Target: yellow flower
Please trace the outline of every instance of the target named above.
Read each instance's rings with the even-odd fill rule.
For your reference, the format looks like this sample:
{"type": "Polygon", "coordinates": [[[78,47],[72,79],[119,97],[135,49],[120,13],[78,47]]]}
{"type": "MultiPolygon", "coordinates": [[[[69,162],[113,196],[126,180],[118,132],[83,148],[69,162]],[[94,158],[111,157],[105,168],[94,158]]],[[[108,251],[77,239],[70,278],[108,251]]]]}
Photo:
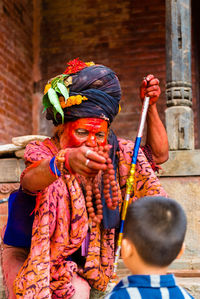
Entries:
{"type": "Polygon", "coordinates": [[[60,96],[59,98],[60,104],[63,109],[66,108],[67,104],[66,105],[65,100],[63,96],[60,96]]]}
{"type": "Polygon", "coordinates": [[[78,95],[74,96],[70,96],[67,100],[67,104],[66,102],[65,104],[64,97],[60,96],[62,97],[59,97],[59,99],[61,106],[63,109],[67,107],[74,106],[72,105],[77,105],[81,104],[83,100],[88,100],[88,98],[84,96],[78,95]]]}
{"type": "Polygon", "coordinates": [[[72,96],[71,101],[71,106],[76,104],[76,96],[72,96]]]}
{"type": "Polygon", "coordinates": [[[77,95],[76,100],[76,105],[78,105],[82,103],[82,96],[81,95],[77,95]]]}
{"type": "Polygon", "coordinates": [[[46,94],[51,87],[51,84],[47,84],[45,85],[44,94],[46,94]]]}
{"type": "Polygon", "coordinates": [[[91,65],[95,65],[95,63],[94,62],[86,62],[84,63],[88,66],[87,67],[93,66],[91,65]]]}

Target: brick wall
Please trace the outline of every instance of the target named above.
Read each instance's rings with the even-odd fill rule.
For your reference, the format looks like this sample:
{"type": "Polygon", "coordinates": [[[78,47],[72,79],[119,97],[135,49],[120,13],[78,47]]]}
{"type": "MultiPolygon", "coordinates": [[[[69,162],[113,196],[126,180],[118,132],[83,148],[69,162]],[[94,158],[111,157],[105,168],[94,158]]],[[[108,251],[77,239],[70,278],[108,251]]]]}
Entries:
{"type": "MultiPolygon", "coordinates": [[[[130,0],[118,1],[101,1],[81,0],[72,2],[60,0],[56,1],[47,0],[42,2],[41,40],[41,71],[43,80],[39,87],[41,91],[45,80],[63,71],[68,60],[78,57],[86,61],[94,60],[97,63],[101,63],[111,67],[118,75],[120,79],[123,93],[122,100],[122,111],[113,124],[116,133],[120,136],[132,139],[136,134],[141,108],[139,97],[139,86],[142,78],[149,73],[152,73],[160,79],[160,84],[162,92],[158,106],[161,118],[164,123],[165,120],[164,111],[166,107],[165,102],[166,67],[165,54],[165,2],[162,0],[152,0],[134,1],[130,0]]],[[[196,111],[196,94],[194,91],[194,111],[196,111]]],[[[195,91],[195,81],[193,72],[193,86],[195,91]]],[[[197,131],[196,121],[197,115],[195,112],[195,126],[197,131]]]]}
{"type": "Polygon", "coordinates": [[[32,122],[31,118],[33,85],[32,82],[32,69],[33,65],[32,50],[32,2],[27,0],[16,1],[12,0],[2,0],[0,4],[0,125],[0,144],[6,143],[10,143],[12,137],[32,133],[32,122]]]}
{"type": "Polygon", "coordinates": [[[61,0],[55,1],[47,0],[41,2],[42,6],[41,17],[41,47],[40,51],[41,63],[41,70],[43,81],[38,83],[38,91],[42,90],[45,80],[65,70],[67,61],[76,57],[86,61],[92,60],[96,63],[102,63],[112,68],[118,75],[121,82],[123,92],[122,101],[122,110],[113,125],[116,133],[121,136],[132,138],[136,132],[141,108],[139,96],[139,86],[143,77],[149,73],[152,73],[160,78],[162,93],[158,108],[164,121],[165,95],[164,89],[165,85],[165,3],[161,0],[145,1],[134,1],[130,0],[118,1],[96,1],[86,0],[72,1],[65,1],[61,0]]]}
{"type": "MultiPolygon", "coordinates": [[[[90,60],[110,66],[118,75],[121,82],[123,92],[121,105],[123,109],[113,124],[114,131],[120,136],[133,139],[136,133],[141,107],[139,96],[139,86],[142,78],[150,72],[159,78],[162,92],[158,106],[161,118],[164,123],[165,97],[165,70],[166,66],[165,59],[165,2],[161,0],[144,1],[120,0],[112,1],[98,0],[94,1],[90,0],[69,1],[59,0],[55,1],[47,0],[43,1],[37,0],[32,1],[24,0],[19,2],[3,0],[0,5],[0,89],[1,93],[0,102],[0,143],[8,143],[13,136],[42,132],[38,127],[37,117],[32,129],[32,99],[34,105],[38,107],[38,93],[42,92],[46,80],[64,70],[68,60],[78,57],[86,61],[90,60]],[[37,48],[37,61],[33,64],[32,42],[33,32],[33,10],[32,3],[34,3],[34,9],[37,13],[35,24],[39,24],[34,37],[39,42],[37,48]],[[40,75],[34,76],[33,71],[37,63],[40,75]],[[37,97],[33,97],[33,78],[34,77],[37,97]]],[[[195,71],[193,67],[193,96],[195,116],[195,127],[197,132],[197,112],[195,85],[195,71]]],[[[43,123],[43,130],[47,123],[43,123]]]]}

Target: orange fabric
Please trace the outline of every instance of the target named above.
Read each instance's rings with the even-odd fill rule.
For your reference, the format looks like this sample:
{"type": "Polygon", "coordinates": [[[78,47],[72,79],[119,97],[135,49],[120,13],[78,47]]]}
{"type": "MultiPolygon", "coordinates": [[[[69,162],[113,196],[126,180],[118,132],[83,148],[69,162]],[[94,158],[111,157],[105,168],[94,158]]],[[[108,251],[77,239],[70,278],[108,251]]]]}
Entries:
{"type": "MultiPolygon", "coordinates": [[[[35,298],[71,298],[75,291],[72,282],[72,278],[77,272],[88,281],[90,285],[102,291],[106,290],[107,284],[112,274],[113,268],[115,240],[115,229],[105,229],[101,226],[94,223],[90,229],[90,237],[88,253],[84,267],[79,270],[75,262],[68,260],[68,257],[80,247],[88,231],[88,218],[86,209],[84,196],[82,191],[75,176],[66,174],[65,183],[60,177],[47,188],[41,192],[41,197],[39,206],[36,211],[33,225],[31,249],[28,257],[18,274],[14,284],[16,296],[18,298],[24,298],[30,288],[34,288],[35,298]]],[[[136,171],[134,190],[133,194],[131,195],[134,200],[142,196],[149,195],[166,195],[148,162],[140,149],[136,171]]],[[[129,172],[133,147],[132,142],[119,139],[119,145],[120,149],[119,156],[118,191],[119,189],[120,206],[122,201],[121,191],[124,196],[127,176],[129,172]]],[[[32,163],[38,160],[50,158],[56,154],[55,147],[49,139],[44,142],[33,142],[27,146],[25,157],[27,162],[32,163]]]]}

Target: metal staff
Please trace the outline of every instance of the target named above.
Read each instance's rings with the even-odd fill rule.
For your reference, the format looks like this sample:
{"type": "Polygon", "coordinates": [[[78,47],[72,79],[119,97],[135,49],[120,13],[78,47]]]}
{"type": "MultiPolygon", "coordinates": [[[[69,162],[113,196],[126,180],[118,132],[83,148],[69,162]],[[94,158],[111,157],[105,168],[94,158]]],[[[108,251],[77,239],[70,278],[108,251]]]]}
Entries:
{"type": "Polygon", "coordinates": [[[133,153],[130,171],[129,174],[126,184],[126,188],[125,197],[123,204],[123,206],[121,218],[120,229],[115,256],[114,266],[113,273],[113,277],[117,276],[116,275],[117,268],[121,247],[122,239],[123,235],[124,223],[126,217],[128,205],[129,205],[130,195],[131,194],[134,187],[135,168],[136,166],[137,158],[140,145],[146,118],[147,113],[149,105],[149,101],[150,99],[149,97],[145,97],[143,104],[140,120],[139,126],[136,139],[135,140],[134,148],[133,153]]]}

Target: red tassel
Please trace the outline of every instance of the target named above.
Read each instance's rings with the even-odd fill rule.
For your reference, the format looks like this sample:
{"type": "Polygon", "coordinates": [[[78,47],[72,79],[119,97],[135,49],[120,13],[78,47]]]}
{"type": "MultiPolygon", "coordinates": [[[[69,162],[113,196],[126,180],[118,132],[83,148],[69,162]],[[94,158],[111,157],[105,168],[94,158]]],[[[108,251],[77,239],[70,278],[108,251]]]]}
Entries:
{"type": "Polygon", "coordinates": [[[34,213],[35,213],[38,208],[39,208],[40,200],[42,195],[39,191],[39,193],[37,193],[36,200],[36,204],[34,209],[31,213],[30,216],[34,213]]]}

